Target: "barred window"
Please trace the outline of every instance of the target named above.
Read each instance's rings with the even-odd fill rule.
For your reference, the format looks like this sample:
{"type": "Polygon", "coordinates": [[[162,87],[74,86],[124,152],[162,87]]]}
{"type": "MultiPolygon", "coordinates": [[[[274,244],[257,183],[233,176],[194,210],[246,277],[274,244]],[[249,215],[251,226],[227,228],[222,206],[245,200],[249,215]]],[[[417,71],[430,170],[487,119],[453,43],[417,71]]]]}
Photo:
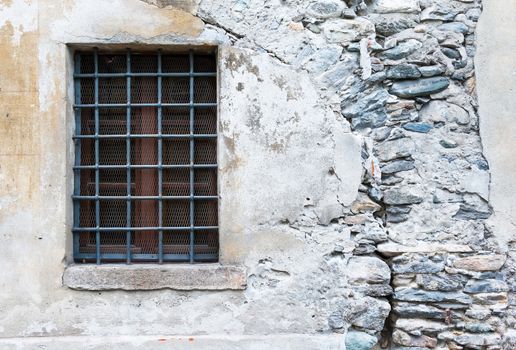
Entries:
{"type": "Polygon", "coordinates": [[[74,220],[73,231],[74,261],[79,262],[183,262],[218,261],[217,128],[217,80],[215,55],[191,51],[184,53],[159,51],[153,52],[106,52],[95,50],[76,53],[74,71],[75,109],[74,220]]]}

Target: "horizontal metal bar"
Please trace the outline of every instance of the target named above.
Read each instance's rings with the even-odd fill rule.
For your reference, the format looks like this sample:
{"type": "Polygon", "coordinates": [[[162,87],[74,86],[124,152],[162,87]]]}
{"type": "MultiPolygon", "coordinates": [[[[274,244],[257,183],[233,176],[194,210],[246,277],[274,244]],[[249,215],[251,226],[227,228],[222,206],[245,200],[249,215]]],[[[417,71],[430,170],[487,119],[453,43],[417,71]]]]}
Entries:
{"type": "Polygon", "coordinates": [[[197,200],[213,200],[218,199],[218,196],[165,196],[167,195],[159,196],[104,196],[100,195],[98,196],[89,196],[73,195],[72,198],[78,200],[125,200],[184,200],[190,200],[188,199],[197,200]]]}
{"type": "MultiPolygon", "coordinates": [[[[187,262],[190,260],[188,252],[187,254],[163,254],[163,261],[182,261],[187,262]]],[[[137,254],[133,253],[131,256],[131,261],[158,260],[158,254],[137,254]]],[[[122,261],[126,259],[126,254],[108,253],[101,253],[100,256],[102,260],[120,260],[122,261]]],[[[218,259],[218,254],[194,254],[194,261],[203,261],[214,260],[218,259]]],[[[95,260],[96,256],[94,253],[78,253],[74,255],[75,260],[88,259],[95,260]]]]}
{"type": "Polygon", "coordinates": [[[208,138],[217,138],[217,134],[160,134],[162,135],[156,134],[103,134],[99,135],[74,135],[72,139],[97,139],[95,138],[104,139],[124,139],[128,138],[132,139],[149,138],[177,139],[182,139],[199,138],[203,139],[208,138]]]}
{"type": "Polygon", "coordinates": [[[161,168],[166,169],[183,169],[192,167],[195,169],[213,168],[217,168],[219,166],[216,164],[192,164],[194,165],[186,164],[175,164],[171,165],[167,164],[161,165],[85,165],[73,166],[73,170],[90,169],[122,169],[126,168],[135,169],[153,169],[153,168],[157,169],[161,168]]]}
{"type": "Polygon", "coordinates": [[[195,230],[214,230],[218,229],[218,226],[195,226],[193,227],[188,226],[184,227],[101,227],[97,228],[93,227],[74,227],[71,231],[78,232],[94,232],[98,231],[102,232],[121,231],[156,231],[160,230],[167,231],[187,231],[192,229],[195,230]]]}
{"type": "Polygon", "coordinates": [[[217,73],[215,72],[197,72],[193,73],[187,72],[182,72],[155,73],[149,72],[147,73],[100,73],[96,74],[92,73],[78,73],[74,74],[74,78],[96,78],[94,77],[103,78],[115,78],[138,77],[199,77],[216,77],[217,73]]]}
{"type": "Polygon", "coordinates": [[[100,103],[96,104],[74,104],[74,108],[116,108],[139,107],[181,107],[185,108],[194,107],[202,108],[211,107],[217,107],[217,103],[160,103],[115,103],[111,104],[107,103],[100,103]]]}

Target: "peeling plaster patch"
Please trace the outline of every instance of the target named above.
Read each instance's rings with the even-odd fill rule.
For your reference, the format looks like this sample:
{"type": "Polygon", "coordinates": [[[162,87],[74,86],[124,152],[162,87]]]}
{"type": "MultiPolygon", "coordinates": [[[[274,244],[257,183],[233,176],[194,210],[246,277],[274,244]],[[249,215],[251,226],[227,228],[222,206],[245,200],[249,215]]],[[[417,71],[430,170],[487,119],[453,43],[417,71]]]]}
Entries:
{"type": "Polygon", "coordinates": [[[341,216],[346,212],[346,206],[348,206],[356,199],[362,176],[362,162],[360,153],[361,149],[361,138],[350,133],[346,133],[340,128],[335,128],[333,137],[334,141],[333,158],[334,156],[334,164],[328,171],[325,182],[326,194],[317,204],[315,211],[319,220],[322,225],[328,225],[332,220],[341,216]]]}
{"type": "Polygon", "coordinates": [[[253,54],[246,50],[224,47],[219,52],[223,66],[228,68],[221,72],[221,106],[220,123],[224,126],[221,131],[225,140],[231,140],[232,155],[222,150],[221,168],[227,170],[228,181],[222,185],[221,192],[226,194],[221,204],[221,217],[232,217],[231,225],[235,227],[253,227],[248,223],[273,224],[280,222],[295,222],[303,210],[306,197],[318,204],[324,203],[323,198],[328,198],[328,205],[334,205],[342,212],[342,206],[353,201],[357,193],[361,175],[360,144],[357,138],[343,133],[328,102],[320,98],[316,88],[305,73],[297,72],[291,68],[278,63],[267,54],[253,54]],[[337,170],[344,180],[340,181],[334,176],[327,177],[330,169],[337,170]],[[340,131],[337,149],[331,135],[335,130],[340,131]],[[229,206],[229,202],[244,203],[238,209],[229,206]],[[334,161],[334,152],[339,154],[337,167],[334,161]],[[235,163],[232,159],[244,159],[245,163],[235,163]],[[348,167],[353,169],[347,178],[348,167]],[[231,208],[231,214],[223,214],[231,208]],[[238,141],[232,137],[239,134],[238,141]],[[256,182],[261,184],[258,189],[256,182]]]}
{"type": "Polygon", "coordinates": [[[53,107],[52,101],[52,96],[56,94],[56,81],[52,78],[59,74],[59,66],[55,64],[49,64],[52,62],[64,62],[64,60],[60,60],[58,52],[54,45],[41,45],[38,55],[40,66],[47,67],[39,72],[39,83],[38,90],[40,91],[39,96],[39,104],[42,112],[46,112],[53,107]]]}
{"type": "Polygon", "coordinates": [[[514,58],[516,54],[516,46],[514,38],[514,28],[516,21],[516,1],[486,1],[478,25],[477,40],[478,44],[477,53],[475,57],[475,69],[477,73],[476,87],[478,92],[479,106],[479,122],[483,153],[489,163],[491,178],[489,199],[495,214],[488,220],[493,226],[493,232],[501,245],[507,249],[508,242],[513,241],[516,236],[516,179],[514,175],[516,171],[516,158],[514,154],[514,148],[516,144],[516,125],[514,115],[516,104],[515,94],[516,88],[516,62],[514,58]]]}
{"type": "Polygon", "coordinates": [[[11,1],[4,2],[0,8],[0,27],[9,26],[12,28],[12,45],[20,45],[20,39],[23,33],[32,32],[37,30],[37,6],[35,2],[29,1],[15,0],[15,2],[11,1]]]}
{"type": "Polygon", "coordinates": [[[339,194],[339,202],[346,206],[350,205],[356,198],[361,181],[362,171],[362,163],[360,154],[361,148],[361,137],[349,133],[337,132],[334,136],[335,142],[335,152],[334,150],[335,165],[334,169],[336,176],[340,179],[341,183],[339,194]]]}

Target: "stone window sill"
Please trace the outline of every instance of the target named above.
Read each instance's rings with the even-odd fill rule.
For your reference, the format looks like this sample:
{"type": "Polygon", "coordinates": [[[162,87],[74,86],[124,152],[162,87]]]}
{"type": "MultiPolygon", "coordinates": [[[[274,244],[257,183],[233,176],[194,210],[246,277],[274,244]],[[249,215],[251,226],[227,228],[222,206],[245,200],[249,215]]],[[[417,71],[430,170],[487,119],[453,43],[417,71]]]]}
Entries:
{"type": "Polygon", "coordinates": [[[80,265],[74,264],[66,267],[63,276],[63,285],[76,290],[89,290],[93,291],[108,290],[156,290],[161,289],[184,290],[242,290],[246,288],[247,279],[245,267],[216,264],[174,264],[154,265],[146,264],[120,265],[116,264],[96,265],[80,265]]]}

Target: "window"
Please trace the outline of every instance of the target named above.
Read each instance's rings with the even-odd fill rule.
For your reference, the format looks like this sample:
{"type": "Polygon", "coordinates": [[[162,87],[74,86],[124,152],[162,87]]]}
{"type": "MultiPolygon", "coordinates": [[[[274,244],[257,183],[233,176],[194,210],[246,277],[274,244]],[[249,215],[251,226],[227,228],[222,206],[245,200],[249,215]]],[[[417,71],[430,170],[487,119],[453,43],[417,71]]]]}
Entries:
{"type": "Polygon", "coordinates": [[[218,261],[217,128],[217,80],[215,55],[191,51],[186,53],[148,52],[105,52],[96,50],[88,52],[76,52],[75,57],[74,79],[75,93],[75,109],[74,222],[73,229],[74,261],[79,262],[183,262],[218,261]]]}

